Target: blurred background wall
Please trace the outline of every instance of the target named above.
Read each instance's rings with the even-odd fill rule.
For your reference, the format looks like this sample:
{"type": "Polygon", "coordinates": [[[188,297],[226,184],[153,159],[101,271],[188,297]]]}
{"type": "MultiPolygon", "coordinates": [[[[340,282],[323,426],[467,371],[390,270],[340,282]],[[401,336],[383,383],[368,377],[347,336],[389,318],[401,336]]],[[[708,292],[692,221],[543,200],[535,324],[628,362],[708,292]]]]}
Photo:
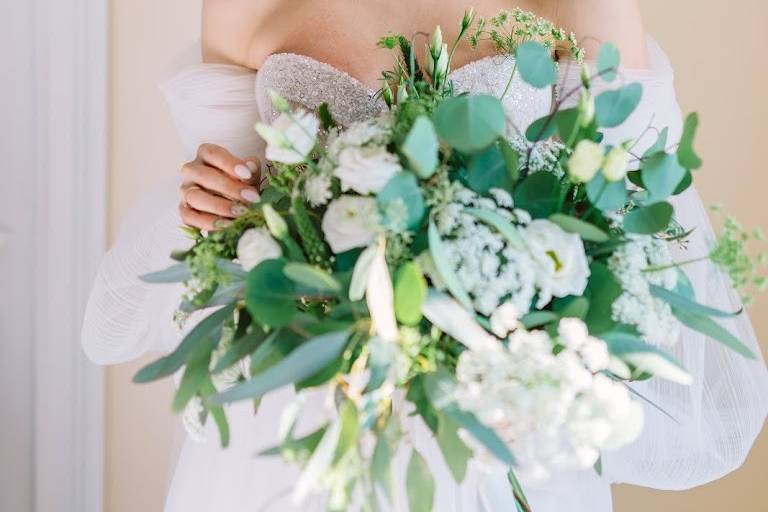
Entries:
{"type": "MultiPolygon", "coordinates": [[[[694,0],[642,0],[647,28],[668,52],[676,71],[678,95],[684,110],[698,109],[703,120],[698,145],[706,163],[699,175],[699,189],[707,203],[722,202],[729,211],[748,225],[759,224],[768,228],[768,212],[765,195],[768,179],[763,171],[764,123],[768,116],[768,100],[765,96],[768,69],[762,59],[764,27],[768,21],[768,4],[761,0],[739,0],[730,5],[694,0]]],[[[183,161],[171,121],[155,83],[175,55],[198,38],[199,0],[112,0],[111,40],[110,223],[112,236],[131,203],[158,177],[176,172],[183,161]]],[[[175,418],[170,414],[171,381],[141,387],[130,383],[132,375],[145,361],[108,369],[106,409],[107,419],[106,512],[161,511],[171,470],[174,447],[178,441],[175,418]]],[[[768,467],[768,434],[762,435],[744,468],[716,483],[682,493],[661,492],[622,486],[615,491],[616,512],[663,510],[707,512],[726,510],[757,512],[768,510],[768,487],[764,484],[768,467]]],[[[759,298],[751,313],[757,332],[762,337],[764,353],[768,353],[768,297],[759,298]]]]}

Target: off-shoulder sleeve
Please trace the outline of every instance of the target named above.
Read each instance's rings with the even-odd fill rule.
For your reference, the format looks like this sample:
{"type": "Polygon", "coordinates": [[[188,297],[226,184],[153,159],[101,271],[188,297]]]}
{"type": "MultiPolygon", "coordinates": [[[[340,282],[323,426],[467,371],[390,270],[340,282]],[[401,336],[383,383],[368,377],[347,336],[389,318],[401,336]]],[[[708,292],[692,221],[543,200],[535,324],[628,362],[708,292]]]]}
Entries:
{"type": "MultiPolygon", "coordinates": [[[[164,269],[172,264],[170,252],[190,245],[179,229],[182,223],[178,213],[178,179],[159,184],[142,198],[129,215],[113,247],[104,257],[89,299],[82,334],[82,341],[86,354],[94,361],[101,364],[115,364],[135,358],[148,351],[170,351],[179,343],[180,336],[173,321],[173,314],[181,299],[182,286],[147,284],[138,279],[141,275],[164,269]]],[[[180,56],[159,84],[176,124],[187,161],[193,159],[198,146],[203,143],[219,144],[240,158],[263,155],[263,143],[253,129],[258,117],[258,108],[255,97],[255,71],[236,66],[200,63],[200,45],[195,45],[180,56]]]]}
{"type": "MultiPolygon", "coordinates": [[[[749,360],[701,334],[684,329],[680,340],[671,352],[695,378],[692,386],[682,386],[661,380],[632,384],[635,390],[666,413],[646,403],[644,431],[636,442],[618,451],[604,453],[603,465],[605,478],[612,482],[622,482],[668,490],[691,488],[718,478],[740,467],[764,424],[768,404],[768,376],[752,326],[747,316],[743,315],[721,323],[757,354],[757,360],[749,360]]],[[[609,84],[596,79],[596,92],[616,87],[620,83],[639,82],[643,87],[643,98],[639,107],[624,125],[606,132],[606,143],[615,144],[639,136],[649,125],[659,129],[670,127],[670,145],[679,140],[682,122],[674,88],[672,67],[660,47],[650,38],[648,44],[650,65],[648,70],[621,70],[619,81],[609,84]]],[[[675,251],[678,260],[706,255],[713,241],[713,233],[708,216],[696,191],[691,189],[673,200],[677,219],[687,228],[697,227],[686,250],[675,251]]],[[[735,311],[741,308],[740,298],[732,291],[728,277],[707,261],[684,267],[694,285],[698,301],[719,309],[735,311]]],[[[561,95],[578,85],[580,69],[561,65],[561,95]]],[[[638,143],[635,150],[640,155],[655,141],[656,131],[649,131],[638,143]]]]}
{"type": "Polygon", "coordinates": [[[103,258],[88,301],[82,332],[82,343],[87,356],[97,364],[115,364],[131,360],[149,351],[164,352],[172,349],[179,342],[179,334],[172,320],[183,290],[180,285],[147,284],[138,279],[142,275],[163,269],[174,263],[170,257],[171,251],[189,246],[189,240],[184,237],[180,229],[181,222],[176,205],[178,185],[175,180],[167,180],[136,205],[124,223],[114,245],[103,258]]]}

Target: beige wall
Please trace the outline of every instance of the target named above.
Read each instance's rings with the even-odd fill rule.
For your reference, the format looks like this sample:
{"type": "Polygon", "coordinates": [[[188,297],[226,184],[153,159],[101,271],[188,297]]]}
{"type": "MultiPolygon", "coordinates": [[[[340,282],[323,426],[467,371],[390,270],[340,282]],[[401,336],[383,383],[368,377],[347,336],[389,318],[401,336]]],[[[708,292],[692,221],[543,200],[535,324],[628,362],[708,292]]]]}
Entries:
{"type": "MultiPolygon", "coordinates": [[[[762,61],[763,28],[768,20],[768,7],[763,0],[742,0],[729,4],[691,0],[643,0],[648,30],[658,38],[675,64],[679,96],[684,108],[700,110],[703,122],[699,146],[707,164],[699,177],[700,190],[707,202],[720,202],[746,223],[768,227],[768,211],[764,199],[767,183],[758,153],[768,111],[764,88],[768,73],[762,61]]],[[[154,83],[175,54],[197,38],[200,0],[112,0],[111,167],[110,208],[112,233],[132,201],[156,175],[174,173],[182,161],[170,119],[154,83]]],[[[175,422],[169,411],[171,392],[169,381],[149,386],[134,386],[129,379],[144,361],[109,369],[107,387],[107,512],[161,511],[169,474],[175,422]]],[[[753,512],[768,510],[768,487],[764,476],[768,468],[768,435],[763,435],[743,469],[719,482],[685,493],[665,493],[622,486],[615,495],[617,512],[657,510],[704,512],[726,510],[753,512]]],[[[768,347],[768,296],[759,300],[752,313],[757,331],[766,339],[764,352],[768,347]]]]}

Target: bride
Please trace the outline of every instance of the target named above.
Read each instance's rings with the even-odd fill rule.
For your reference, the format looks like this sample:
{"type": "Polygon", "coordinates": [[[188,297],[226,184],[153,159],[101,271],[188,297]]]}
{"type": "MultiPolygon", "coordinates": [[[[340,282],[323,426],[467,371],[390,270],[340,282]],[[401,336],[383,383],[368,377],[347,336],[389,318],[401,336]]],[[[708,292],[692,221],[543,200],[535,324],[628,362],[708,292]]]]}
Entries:
{"type": "MultiPolygon", "coordinates": [[[[167,266],[169,252],[185,245],[180,223],[211,231],[243,212],[244,204],[258,200],[264,145],[252,129],[257,119],[268,123],[275,118],[267,91],[272,88],[296,105],[312,110],[328,99],[335,118],[344,124],[375,115],[384,105],[375,97],[381,70],[391,67],[390,54],[375,48],[378,37],[390,31],[407,34],[430,31],[434,26],[453,27],[468,5],[462,1],[346,0],[208,0],[204,2],[202,44],[162,84],[189,158],[174,189],[162,186],[147,196],[104,260],[91,295],[82,339],[88,356],[100,364],[124,363],[148,351],[171,351],[181,338],[172,320],[180,290],[174,286],[144,285],[137,276],[167,266]]],[[[533,511],[610,512],[610,484],[623,482],[663,489],[685,489],[714,480],[739,467],[764,423],[768,382],[763,361],[748,361],[694,332],[685,331],[673,354],[694,376],[695,384],[686,388],[658,380],[634,386],[648,400],[644,433],[633,445],[604,455],[602,475],[594,471],[560,474],[543,484],[526,486],[533,511]]],[[[222,451],[210,424],[207,443],[186,440],[164,510],[170,512],[283,511],[296,509],[289,496],[298,469],[274,457],[260,457],[255,454],[275,443],[280,411],[294,394],[286,388],[265,397],[255,418],[250,403],[231,407],[232,446],[222,451]]],[[[681,122],[670,65],[660,48],[644,34],[638,0],[518,0],[515,6],[534,12],[579,35],[589,58],[604,41],[611,41],[621,50],[623,80],[643,83],[643,102],[626,124],[605,134],[609,143],[643,132],[650,121],[656,127],[670,126],[672,139],[680,136],[681,122]]],[[[454,483],[428,431],[414,421],[408,427],[413,440],[425,454],[436,479],[435,511],[511,511],[515,506],[504,469],[473,462],[464,484],[454,483]]],[[[509,57],[494,56],[491,46],[460,50],[453,59],[457,66],[450,76],[458,90],[500,95],[509,76],[509,57]]],[[[702,302],[726,310],[740,307],[725,278],[706,262],[687,267],[702,302]]],[[[515,81],[504,101],[521,129],[548,112],[553,97],[515,81]]],[[[683,225],[698,226],[688,251],[704,250],[713,235],[697,192],[690,190],[677,199],[676,213],[683,225]]],[[[578,83],[580,71],[563,56],[555,94],[578,83]]],[[[304,421],[308,430],[327,415],[321,396],[309,397],[304,421]]],[[[743,316],[731,321],[727,327],[759,353],[749,321],[743,316]]],[[[512,7],[508,1],[476,0],[474,8],[484,16],[512,7]]],[[[324,510],[323,497],[314,497],[300,507],[309,510],[324,510]]],[[[651,133],[637,142],[640,153],[654,141],[651,133]]],[[[398,454],[395,463],[403,468],[406,460],[398,454]]]]}

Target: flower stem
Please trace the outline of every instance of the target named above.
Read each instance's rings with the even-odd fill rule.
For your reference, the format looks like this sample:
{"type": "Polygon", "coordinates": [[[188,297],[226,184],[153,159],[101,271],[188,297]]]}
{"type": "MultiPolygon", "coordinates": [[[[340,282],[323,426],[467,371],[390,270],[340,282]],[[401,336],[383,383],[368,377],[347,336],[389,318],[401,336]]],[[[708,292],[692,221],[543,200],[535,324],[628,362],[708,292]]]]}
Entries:
{"type": "Polygon", "coordinates": [[[687,260],[681,262],[677,262],[665,265],[657,266],[653,266],[643,269],[643,272],[658,272],[668,270],[674,268],[680,267],[699,262],[709,260],[711,256],[707,255],[707,256],[700,257],[687,260]]]}

